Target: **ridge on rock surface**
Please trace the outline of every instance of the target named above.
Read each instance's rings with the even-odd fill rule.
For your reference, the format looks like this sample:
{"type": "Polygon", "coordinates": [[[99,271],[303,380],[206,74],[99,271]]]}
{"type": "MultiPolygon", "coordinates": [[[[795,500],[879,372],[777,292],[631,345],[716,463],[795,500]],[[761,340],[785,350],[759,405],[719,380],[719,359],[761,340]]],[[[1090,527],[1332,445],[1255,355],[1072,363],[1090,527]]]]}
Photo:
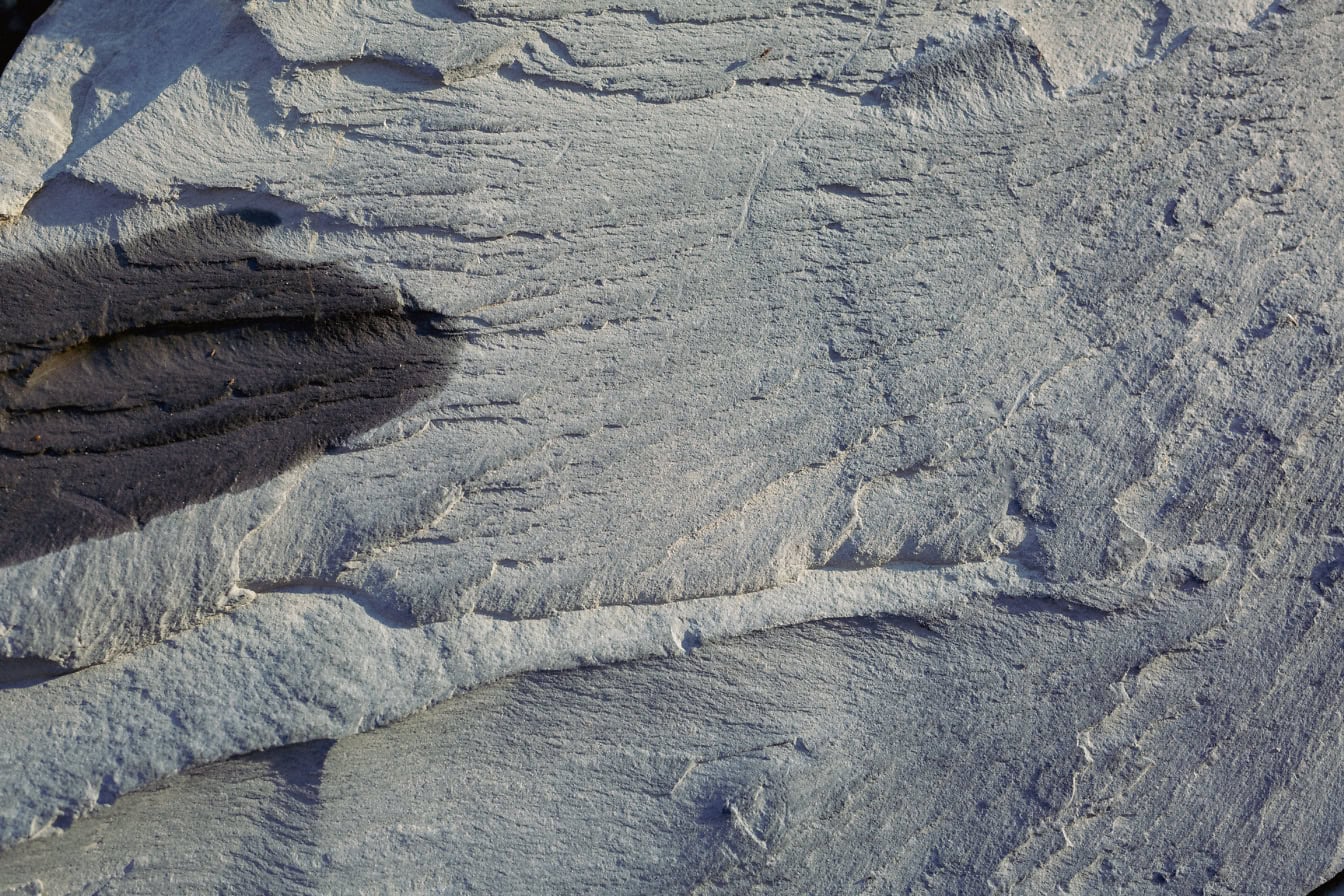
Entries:
{"type": "Polygon", "coordinates": [[[0,81],[0,891],[290,891],[502,892],[1305,893],[1344,867],[1340,653],[1344,645],[1344,259],[1341,255],[1344,5],[1327,2],[689,2],[672,7],[586,2],[65,0],[37,25],[0,81]],[[577,829],[599,846],[563,871],[577,829]]]}

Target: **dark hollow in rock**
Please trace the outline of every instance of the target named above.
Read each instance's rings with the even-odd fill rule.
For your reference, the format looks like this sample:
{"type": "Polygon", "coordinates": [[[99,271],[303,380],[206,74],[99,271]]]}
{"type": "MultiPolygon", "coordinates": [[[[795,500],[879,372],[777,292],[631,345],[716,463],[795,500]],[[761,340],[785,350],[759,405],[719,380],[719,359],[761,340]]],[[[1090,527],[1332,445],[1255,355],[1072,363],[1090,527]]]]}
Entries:
{"type": "Polygon", "coordinates": [[[342,265],[302,263],[269,257],[259,250],[261,236],[280,221],[266,213],[249,212],[203,218],[132,241],[99,245],[58,255],[29,257],[0,266],[0,295],[4,310],[0,344],[0,564],[13,564],[86,540],[132,530],[155,516],[229,492],[257,486],[300,461],[400,413],[441,386],[452,370],[458,344],[447,317],[405,308],[395,288],[368,281],[342,265]]]}

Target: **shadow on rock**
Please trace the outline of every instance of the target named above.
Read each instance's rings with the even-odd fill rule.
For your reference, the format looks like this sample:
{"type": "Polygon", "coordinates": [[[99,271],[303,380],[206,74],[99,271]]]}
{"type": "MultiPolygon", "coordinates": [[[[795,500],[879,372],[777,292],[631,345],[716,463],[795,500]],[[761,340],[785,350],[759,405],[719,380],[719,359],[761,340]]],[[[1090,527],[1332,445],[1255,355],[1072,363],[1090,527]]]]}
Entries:
{"type": "Polygon", "coordinates": [[[266,229],[280,224],[270,213],[246,212],[203,218],[123,244],[109,243],[58,256],[24,258],[0,266],[6,324],[0,356],[0,564],[14,564],[82,541],[135,529],[149,519],[226,492],[253,488],[332,444],[386,421],[436,390],[451,373],[458,343],[446,317],[405,308],[394,288],[366,280],[342,265],[303,263],[269,257],[259,249],[266,229]]]}

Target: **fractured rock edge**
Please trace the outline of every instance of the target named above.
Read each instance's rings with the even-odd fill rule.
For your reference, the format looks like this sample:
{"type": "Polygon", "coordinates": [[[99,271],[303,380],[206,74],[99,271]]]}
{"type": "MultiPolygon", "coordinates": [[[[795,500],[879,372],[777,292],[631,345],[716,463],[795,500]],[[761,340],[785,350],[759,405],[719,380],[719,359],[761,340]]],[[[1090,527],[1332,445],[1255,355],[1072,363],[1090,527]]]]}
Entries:
{"type": "Polygon", "coordinates": [[[1017,586],[1031,593],[1031,582],[1009,563],[995,561],[953,569],[879,569],[810,573],[796,583],[765,592],[650,606],[616,606],[568,612],[547,619],[508,621],[475,614],[459,621],[419,627],[389,627],[349,596],[338,593],[277,592],[168,641],[141,650],[129,661],[119,659],[6,694],[7,720],[0,722],[0,742],[7,757],[2,789],[19,801],[0,817],[0,845],[37,835],[168,773],[255,749],[353,733],[398,719],[466,689],[522,671],[564,668],[686,652],[705,642],[734,637],[750,631],[833,617],[892,613],[934,619],[979,594],[1017,586]],[[68,719],[71,711],[81,718],[58,756],[40,748],[56,734],[29,724],[34,714],[68,719]],[[288,692],[300,710],[275,705],[275,692],[288,692]],[[123,756],[127,761],[109,765],[108,756],[123,756]],[[172,684],[145,690],[152,680],[172,684]]]}

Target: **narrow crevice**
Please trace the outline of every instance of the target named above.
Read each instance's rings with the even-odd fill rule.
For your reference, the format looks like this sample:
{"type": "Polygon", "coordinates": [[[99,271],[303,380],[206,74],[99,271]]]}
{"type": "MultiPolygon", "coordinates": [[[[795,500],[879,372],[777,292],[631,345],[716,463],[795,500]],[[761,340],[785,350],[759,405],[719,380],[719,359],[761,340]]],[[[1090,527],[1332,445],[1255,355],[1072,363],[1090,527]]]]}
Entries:
{"type": "Polygon", "coordinates": [[[1155,60],[1162,52],[1162,41],[1169,26],[1172,13],[1171,8],[1162,0],[1157,0],[1154,9],[1153,16],[1149,23],[1149,37],[1142,55],[1144,59],[1155,60]]]}
{"type": "Polygon", "coordinates": [[[416,628],[419,624],[411,614],[399,608],[391,600],[384,600],[372,593],[336,580],[313,577],[297,577],[281,581],[259,581],[243,583],[243,587],[260,597],[268,595],[292,594],[339,595],[348,599],[360,607],[368,616],[387,628],[398,629],[416,628]]]}
{"type": "Polygon", "coordinates": [[[1008,613],[1015,615],[1048,614],[1063,617],[1078,622],[1089,623],[1101,621],[1113,616],[1114,612],[1058,597],[1011,594],[1000,594],[994,598],[993,602],[996,607],[1008,613]]]}

